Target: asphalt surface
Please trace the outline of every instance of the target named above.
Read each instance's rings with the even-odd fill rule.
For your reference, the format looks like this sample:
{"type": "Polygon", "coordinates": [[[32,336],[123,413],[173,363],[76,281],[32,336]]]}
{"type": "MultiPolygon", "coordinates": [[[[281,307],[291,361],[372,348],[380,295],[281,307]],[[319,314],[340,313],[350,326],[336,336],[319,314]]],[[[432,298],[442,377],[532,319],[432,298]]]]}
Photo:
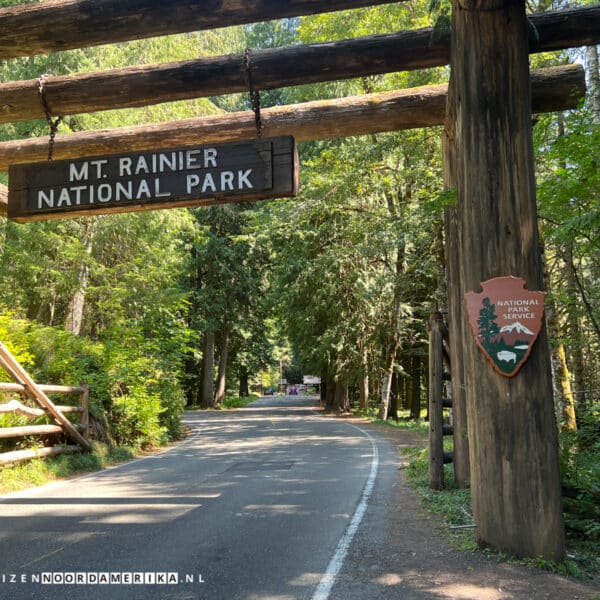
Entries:
{"type": "Polygon", "coordinates": [[[370,511],[365,487],[372,483],[381,511],[390,500],[397,470],[395,450],[386,440],[346,422],[316,415],[312,400],[298,397],[265,398],[242,410],[186,413],[186,421],[194,431],[189,438],[169,451],[98,473],[36,489],[0,497],[0,600],[49,600],[80,596],[89,599],[234,600],[272,600],[336,598],[336,561],[344,582],[344,598],[364,598],[358,584],[352,593],[352,574],[344,564],[344,554],[362,537],[379,535],[361,525],[357,510],[370,511]],[[81,584],[82,577],[103,580],[121,577],[121,583],[81,584]],[[168,581],[164,583],[131,583],[142,578],[168,581]],[[375,480],[374,456],[381,457],[375,480]],[[348,531],[354,524],[357,535],[350,540],[348,531]],[[54,579],[54,584],[41,584],[44,577],[54,579]],[[62,578],[81,582],[72,584],[60,583],[62,578]]]}

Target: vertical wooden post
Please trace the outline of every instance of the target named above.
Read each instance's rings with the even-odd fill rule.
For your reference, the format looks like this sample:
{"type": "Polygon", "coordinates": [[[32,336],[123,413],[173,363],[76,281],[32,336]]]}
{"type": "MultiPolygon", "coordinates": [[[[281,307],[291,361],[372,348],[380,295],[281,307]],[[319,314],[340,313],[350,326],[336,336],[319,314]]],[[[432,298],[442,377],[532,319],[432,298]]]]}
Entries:
{"type": "MultiPolygon", "coordinates": [[[[458,229],[461,236],[458,259],[461,289],[479,292],[479,283],[493,277],[511,275],[525,278],[529,291],[542,289],[542,272],[537,232],[528,56],[528,26],[523,0],[453,0],[451,79],[455,90],[454,105],[458,229]]],[[[495,373],[476,346],[463,314],[462,329],[471,468],[473,510],[480,545],[487,546],[519,556],[529,556],[557,560],[564,556],[564,528],[559,478],[557,432],[553,411],[549,353],[545,328],[541,332],[528,360],[516,376],[509,379],[495,373]]]]}
{"type": "Polygon", "coordinates": [[[81,419],[82,433],[83,438],[87,441],[89,441],[89,386],[86,382],[81,386],[83,390],[80,396],[81,419]]]}
{"type": "Polygon", "coordinates": [[[442,346],[443,342],[442,331],[442,314],[435,312],[430,319],[429,344],[429,487],[433,489],[442,489],[444,485],[443,461],[443,357],[442,346]]]}
{"type": "MultiPolygon", "coordinates": [[[[450,385],[452,401],[453,433],[453,463],[455,482],[458,488],[469,487],[470,477],[470,465],[465,388],[463,347],[465,332],[462,327],[462,309],[464,290],[460,279],[459,260],[459,251],[461,236],[456,205],[448,205],[445,210],[444,218],[445,236],[445,263],[447,286],[449,339],[448,344],[451,358],[451,381],[450,385]]],[[[447,106],[447,116],[442,139],[443,169],[444,189],[450,192],[456,192],[455,161],[455,137],[453,116],[454,108],[454,87],[451,82],[448,93],[447,106]]]]}

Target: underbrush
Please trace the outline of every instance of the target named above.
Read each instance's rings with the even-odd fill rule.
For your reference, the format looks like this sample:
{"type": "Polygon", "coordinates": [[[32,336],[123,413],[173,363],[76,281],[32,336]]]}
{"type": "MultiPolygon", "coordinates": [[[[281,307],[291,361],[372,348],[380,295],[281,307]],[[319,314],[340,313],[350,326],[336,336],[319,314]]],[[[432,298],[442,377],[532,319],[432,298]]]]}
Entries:
{"type": "Polygon", "coordinates": [[[111,465],[129,460],[136,455],[131,448],[125,447],[111,449],[105,444],[94,442],[92,453],[67,454],[41,459],[35,459],[27,463],[7,468],[0,469],[0,494],[7,493],[45,484],[64,478],[83,473],[97,471],[111,465]]]}
{"type": "Polygon", "coordinates": [[[424,411],[422,411],[421,418],[417,420],[411,419],[409,410],[398,410],[398,420],[390,419],[384,421],[378,418],[378,410],[372,407],[367,410],[355,408],[351,411],[355,415],[367,419],[371,422],[404,430],[427,432],[428,430],[428,424],[424,418],[424,411]]]}
{"type": "MultiPolygon", "coordinates": [[[[248,396],[226,396],[222,403],[215,406],[208,410],[227,410],[245,407],[260,398],[260,396],[256,394],[251,394],[248,396]]],[[[186,410],[207,410],[199,405],[191,405],[186,407],[186,410]]]]}
{"type": "MultiPolygon", "coordinates": [[[[573,514],[569,508],[569,503],[565,502],[565,517],[567,541],[567,557],[560,563],[545,560],[540,558],[531,559],[517,559],[506,554],[483,550],[487,555],[501,561],[514,562],[557,573],[561,575],[582,578],[590,578],[600,573],[600,534],[597,515],[598,505],[592,510],[590,504],[586,502],[599,479],[587,480],[588,475],[596,472],[600,459],[599,455],[575,458],[575,454],[571,450],[571,461],[579,466],[579,485],[591,484],[590,488],[581,490],[578,508],[580,517],[585,517],[574,521],[573,514]],[[588,466],[583,469],[581,462],[588,466]]],[[[472,513],[470,489],[457,489],[451,464],[444,466],[444,475],[445,489],[437,491],[429,488],[429,469],[428,449],[411,448],[404,451],[409,460],[407,468],[408,479],[419,495],[426,508],[440,517],[445,535],[452,546],[460,550],[475,551],[478,547],[472,513]]],[[[563,481],[569,481],[568,476],[572,473],[563,469],[563,481]]],[[[445,450],[451,450],[451,439],[450,444],[445,450]]],[[[566,442],[563,437],[563,450],[566,442]]]]}

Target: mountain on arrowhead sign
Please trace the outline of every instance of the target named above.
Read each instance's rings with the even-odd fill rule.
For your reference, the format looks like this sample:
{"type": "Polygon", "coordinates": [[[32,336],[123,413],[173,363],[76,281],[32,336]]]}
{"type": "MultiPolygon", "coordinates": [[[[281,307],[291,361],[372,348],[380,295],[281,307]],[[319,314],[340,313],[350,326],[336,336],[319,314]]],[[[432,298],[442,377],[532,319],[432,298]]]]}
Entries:
{"type": "Polygon", "coordinates": [[[526,361],[541,330],[544,307],[544,292],[525,290],[525,279],[508,276],[491,279],[480,284],[483,291],[479,293],[467,292],[465,298],[469,321],[477,344],[497,372],[507,377],[515,376],[526,361]]]}

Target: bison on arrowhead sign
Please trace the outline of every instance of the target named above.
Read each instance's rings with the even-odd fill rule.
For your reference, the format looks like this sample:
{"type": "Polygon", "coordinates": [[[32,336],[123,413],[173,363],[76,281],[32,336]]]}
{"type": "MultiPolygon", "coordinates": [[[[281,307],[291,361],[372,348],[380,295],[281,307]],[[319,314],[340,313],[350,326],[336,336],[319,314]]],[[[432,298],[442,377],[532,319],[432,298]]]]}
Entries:
{"type": "Polygon", "coordinates": [[[482,293],[468,292],[464,295],[470,324],[477,344],[497,372],[507,377],[512,377],[516,374],[528,358],[541,329],[544,306],[544,292],[525,290],[525,279],[509,276],[496,278],[481,283],[482,293]]]}

